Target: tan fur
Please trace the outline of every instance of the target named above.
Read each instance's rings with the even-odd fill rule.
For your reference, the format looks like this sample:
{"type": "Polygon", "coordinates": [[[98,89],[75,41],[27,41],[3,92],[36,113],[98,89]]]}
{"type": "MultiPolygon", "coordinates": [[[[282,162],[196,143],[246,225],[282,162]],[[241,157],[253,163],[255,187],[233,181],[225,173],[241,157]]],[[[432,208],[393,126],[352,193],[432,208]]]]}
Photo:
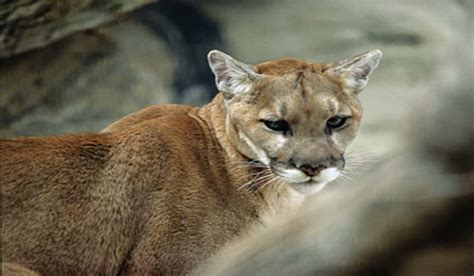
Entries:
{"type": "Polygon", "coordinates": [[[361,116],[361,109],[356,97],[357,91],[347,91],[336,77],[321,70],[327,66],[286,59],[255,66],[240,64],[243,74],[232,83],[217,83],[224,88],[231,87],[237,90],[225,90],[209,104],[201,108],[171,105],[155,106],[125,117],[98,134],[80,134],[0,140],[2,201],[3,217],[2,260],[22,265],[46,275],[99,274],[109,275],[150,274],[176,275],[188,272],[224,245],[266,219],[268,215],[285,211],[304,197],[275,175],[257,154],[255,147],[261,149],[280,166],[289,166],[289,160],[293,157],[309,162],[316,162],[333,154],[341,155],[355,136],[361,116]],[[264,111],[273,116],[283,108],[286,114],[279,114],[296,127],[292,142],[283,147],[274,146],[281,137],[264,129],[259,117],[264,111]],[[322,130],[326,120],[340,112],[349,112],[352,116],[349,126],[329,138],[322,130]],[[252,84],[249,91],[240,90],[240,81],[252,84]],[[265,180],[255,180],[256,175],[268,175],[265,180]],[[254,148],[243,138],[242,133],[254,144],[254,148]],[[239,78],[248,74],[251,81],[239,78]],[[251,183],[248,187],[242,188],[244,183],[251,183]],[[256,68],[255,76],[251,71],[256,68]]]}
{"type": "Polygon", "coordinates": [[[6,263],[2,262],[2,275],[7,276],[38,276],[39,274],[24,267],[17,264],[11,263],[6,263]]]}

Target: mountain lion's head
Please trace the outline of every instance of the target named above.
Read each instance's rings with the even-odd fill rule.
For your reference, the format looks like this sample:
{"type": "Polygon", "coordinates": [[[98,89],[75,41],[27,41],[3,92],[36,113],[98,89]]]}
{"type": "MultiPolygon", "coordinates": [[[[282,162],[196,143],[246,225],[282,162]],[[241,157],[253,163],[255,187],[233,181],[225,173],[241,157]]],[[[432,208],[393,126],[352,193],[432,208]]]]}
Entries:
{"type": "Polygon", "coordinates": [[[362,115],[362,110],[357,96],[366,85],[370,75],[377,66],[382,55],[381,50],[375,50],[331,64],[316,64],[288,58],[259,64],[254,66],[242,63],[219,51],[213,50],[208,55],[209,64],[215,76],[218,89],[224,97],[226,112],[226,130],[235,146],[247,158],[261,162],[271,170],[273,174],[298,191],[304,194],[311,194],[320,190],[329,182],[338,177],[345,165],[344,152],[356,135],[362,115]]]}

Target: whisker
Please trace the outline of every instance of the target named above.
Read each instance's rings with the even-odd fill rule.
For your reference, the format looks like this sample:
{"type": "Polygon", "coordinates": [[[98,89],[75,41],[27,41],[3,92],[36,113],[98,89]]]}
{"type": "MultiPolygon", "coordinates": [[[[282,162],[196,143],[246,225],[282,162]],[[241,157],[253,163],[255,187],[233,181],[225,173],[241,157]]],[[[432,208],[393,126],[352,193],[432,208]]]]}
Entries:
{"type": "Polygon", "coordinates": [[[249,185],[248,181],[249,182],[254,182],[260,178],[268,174],[268,171],[264,169],[265,170],[255,172],[248,174],[243,175],[238,178],[237,181],[247,180],[247,181],[244,185],[246,184],[249,185]]]}
{"type": "MultiPolygon", "coordinates": [[[[257,161],[230,161],[226,163],[232,167],[227,171],[226,177],[230,175],[240,170],[261,169],[265,170],[268,167],[257,161]]],[[[245,175],[241,177],[241,178],[250,176],[248,174],[245,175]]],[[[251,173],[250,177],[251,177],[253,173],[251,173]]]]}
{"type": "Polygon", "coordinates": [[[342,174],[339,176],[343,179],[346,179],[351,181],[354,182],[356,181],[351,177],[347,175],[343,174],[342,174]]]}
{"type": "Polygon", "coordinates": [[[273,177],[269,172],[272,172],[269,170],[265,170],[263,171],[258,173],[255,177],[251,177],[251,179],[250,180],[239,187],[238,190],[240,190],[244,188],[248,188],[250,189],[254,187],[252,186],[258,185],[263,181],[273,177]]]}
{"type": "Polygon", "coordinates": [[[352,183],[356,183],[356,181],[351,177],[343,173],[341,173],[338,179],[338,181],[336,181],[337,184],[341,184],[345,186],[352,183]]]}
{"type": "Polygon", "coordinates": [[[273,177],[270,181],[268,181],[262,185],[262,186],[257,189],[257,191],[259,191],[263,189],[265,187],[271,184],[272,183],[273,183],[277,180],[279,179],[277,177],[273,177]]]}
{"type": "Polygon", "coordinates": [[[259,184],[263,181],[265,181],[275,176],[271,175],[272,174],[266,174],[264,175],[263,175],[259,177],[254,179],[253,182],[257,184],[259,184]]]}

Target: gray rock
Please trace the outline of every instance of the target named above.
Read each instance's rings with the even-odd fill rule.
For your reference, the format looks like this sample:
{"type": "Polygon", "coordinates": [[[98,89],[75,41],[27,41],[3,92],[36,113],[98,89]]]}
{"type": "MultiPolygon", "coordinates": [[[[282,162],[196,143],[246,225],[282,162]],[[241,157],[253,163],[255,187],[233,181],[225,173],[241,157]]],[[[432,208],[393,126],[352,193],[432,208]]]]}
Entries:
{"type": "Polygon", "coordinates": [[[17,0],[13,1],[1,1],[0,18],[0,57],[6,57],[24,52],[33,49],[45,46],[75,32],[93,28],[110,21],[114,19],[119,15],[132,10],[152,1],[150,0],[134,0],[130,1],[116,0],[101,1],[83,0],[64,0],[60,1],[48,0],[30,1],[32,0],[17,0]]]}
{"type": "Polygon", "coordinates": [[[49,135],[70,132],[99,131],[111,122],[127,114],[152,104],[169,102],[171,90],[172,73],[175,65],[168,52],[166,46],[145,28],[141,25],[131,22],[119,22],[96,31],[79,33],[45,48],[7,59],[0,63],[0,135],[5,136],[32,135],[49,135]]]}

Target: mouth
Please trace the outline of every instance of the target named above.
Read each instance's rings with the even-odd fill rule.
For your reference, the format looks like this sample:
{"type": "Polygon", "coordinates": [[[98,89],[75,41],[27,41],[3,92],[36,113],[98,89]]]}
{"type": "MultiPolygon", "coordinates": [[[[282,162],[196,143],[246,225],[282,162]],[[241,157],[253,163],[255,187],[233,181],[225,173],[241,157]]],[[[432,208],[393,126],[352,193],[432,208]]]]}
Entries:
{"type": "Polygon", "coordinates": [[[326,183],[324,182],[319,181],[312,179],[309,180],[304,182],[295,183],[295,184],[304,185],[317,185],[322,183],[326,183]]]}
{"type": "Polygon", "coordinates": [[[307,195],[314,194],[322,190],[327,184],[335,179],[340,175],[340,171],[338,168],[332,167],[323,170],[317,175],[311,177],[307,175],[299,169],[281,169],[270,166],[273,173],[277,176],[282,179],[291,187],[298,192],[307,195]]]}
{"type": "Polygon", "coordinates": [[[309,181],[297,183],[289,183],[289,186],[298,192],[305,195],[309,195],[314,194],[320,191],[325,187],[328,182],[320,182],[312,180],[309,180],[309,181]]]}

